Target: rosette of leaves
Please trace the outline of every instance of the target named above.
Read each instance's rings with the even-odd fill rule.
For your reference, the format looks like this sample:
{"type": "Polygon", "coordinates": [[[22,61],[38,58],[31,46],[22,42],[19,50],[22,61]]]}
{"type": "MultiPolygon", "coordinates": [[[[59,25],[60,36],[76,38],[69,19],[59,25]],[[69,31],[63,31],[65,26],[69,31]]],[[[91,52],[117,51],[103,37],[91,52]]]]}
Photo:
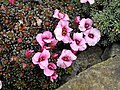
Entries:
{"type": "Polygon", "coordinates": [[[120,1],[118,0],[96,0],[96,1],[91,7],[91,13],[90,11],[91,16],[94,21],[95,25],[95,27],[97,27],[101,32],[102,37],[100,43],[101,45],[106,46],[111,44],[120,40],[120,1]]]}

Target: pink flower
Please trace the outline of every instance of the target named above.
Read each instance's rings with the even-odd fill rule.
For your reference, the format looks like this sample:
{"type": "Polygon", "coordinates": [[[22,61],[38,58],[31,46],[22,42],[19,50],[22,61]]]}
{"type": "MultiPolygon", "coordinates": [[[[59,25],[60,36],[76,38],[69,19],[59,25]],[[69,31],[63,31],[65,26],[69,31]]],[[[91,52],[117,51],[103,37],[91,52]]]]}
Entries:
{"type": "Polygon", "coordinates": [[[74,23],[77,24],[79,24],[80,20],[80,16],[76,16],[75,20],[74,18],[74,23]]]}
{"type": "Polygon", "coordinates": [[[53,17],[56,18],[64,20],[69,20],[69,19],[68,15],[61,12],[57,9],[54,11],[54,13],[53,17]]]}
{"type": "Polygon", "coordinates": [[[56,78],[57,80],[58,75],[55,71],[54,72],[50,77],[50,80],[53,82],[56,78]]]}
{"type": "Polygon", "coordinates": [[[92,28],[84,32],[85,37],[84,37],[86,41],[86,44],[87,42],[89,46],[95,46],[100,39],[101,35],[100,36],[100,31],[95,28],[92,28]]]}
{"type": "Polygon", "coordinates": [[[52,37],[52,33],[49,31],[45,31],[45,32],[38,34],[36,37],[37,42],[41,45],[42,49],[46,43],[51,43],[54,39],[52,37]]]}
{"type": "Polygon", "coordinates": [[[83,33],[74,33],[73,36],[73,40],[71,44],[70,43],[70,47],[75,51],[79,51],[77,50],[81,51],[85,50],[87,47],[85,39],[83,37],[83,33]]]}
{"type": "Polygon", "coordinates": [[[59,41],[63,41],[65,43],[69,43],[71,41],[70,34],[70,33],[73,29],[69,27],[68,23],[69,25],[69,22],[67,21],[60,20],[56,28],[55,27],[54,33],[56,37],[57,40],[59,41]]]}
{"type": "Polygon", "coordinates": [[[9,0],[10,5],[11,4],[15,4],[16,2],[16,0],[9,0]]]}
{"type": "Polygon", "coordinates": [[[91,19],[87,18],[87,19],[84,18],[80,21],[79,26],[80,31],[85,31],[91,28],[93,23],[91,19]]]}
{"type": "Polygon", "coordinates": [[[42,53],[39,52],[35,53],[36,54],[32,57],[32,61],[34,64],[38,64],[39,65],[41,69],[43,69],[48,66],[48,58],[50,58],[50,52],[48,50],[44,49],[42,53]]]}
{"type": "Polygon", "coordinates": [[[27,64],[25,63],[22,64],[23,69],[27,67],[27,64]]]}
{"type": "Polygon", "coordinates": [[[54,74],[56,68],[57,68],[55,64],[53,63],[49,63],[47,67],[45,68],[44,69],[44,73],[46,76],[50,76],[54,74]]]}
{"type": "Polygon", "coordinates": [[[19,38],[17,39],[18,43],[22,43],[22,38],[19,38]]]}
{"type": "Polygon", "coordinates": [[[58,43],[58,39],[57,41],[54,37],[51,42],[52,43],[48,43],[48,46],[45,46],[46,49],[53,49],[56,45],[58,43]]]}
{"type": "Polygon", "coordinates": [[[0,8],[0,10],[5,10],[6,9],[3,4],[0,8]]]}
{"type": "Polygon", "coordinates": [[[63,49],[63,50],[59,58],[58,57],[57,66],[65,69],[65,68],[69,67],[72,63],[72,61],[76,59],[77,57],[69,50],[63,49]]]}
{"type": "Polygon", "coordinates": [[[96,1],[92,0],[80,0],[81,3],[86,3],[87,1],[91,4],[92,4],[96,1]]]}
{"type": "Polygon", "coordinates": [[[34,50],[26,50],[25,52],[25,56],[28,58],[30,58],[32,54],[33,51],[34,53],[34,50]]]}

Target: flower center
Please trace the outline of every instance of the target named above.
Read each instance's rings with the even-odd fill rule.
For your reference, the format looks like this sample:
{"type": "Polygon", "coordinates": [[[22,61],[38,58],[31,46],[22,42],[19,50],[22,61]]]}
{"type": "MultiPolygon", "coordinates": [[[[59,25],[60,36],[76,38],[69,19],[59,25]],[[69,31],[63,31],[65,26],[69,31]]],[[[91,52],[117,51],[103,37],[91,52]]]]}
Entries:
{"type": "Polygon", "coordinates": [[[79,40],[75,40],[76,44],[79,45],[80,43],[80,41],[79,40]]]}
{"type": "Polygon", "coordinates": [[[62,36],[66,36],[67,32],[66,27],[63,27],[62,30],[62,36]]]}
{"type": "Polygon", "coordinates": [[[58,17],[61,19],[65,17],[65,14],[63,13],[58,13],[58,17]]]}
{"type": "Polygon", "coordinates": [[[94,35],[93,34],[89,34],[88,37],[90,38],[94,38],[94,35]]]}
{"type": "Polygon", "coordinates": [[[49,37],[43,37],[42,40],[47,39],[49,39],[49,37]]]}
{"type": "Polygon", "coordinates": [[[42,57],[41,56],[38,60],[38,62],[39,62],[46,60],[42,57]]]}
{"type": "Polygon", "coordinates": [[[85,23],[85,28],[89,29],[87,28],[89,28],[89,24],[87,23],[85,23]]]}
{"type": "Polygon", "coordinates": [[[65,61],[70,61],[69,57],[68,56],[64,56],[62,59],[65,61]]]}
{"type": "Polygon", "coordinates": [[[54,70],[54,67],[50,64],[49,63],[48,67],[50,70],[54,70]]]}

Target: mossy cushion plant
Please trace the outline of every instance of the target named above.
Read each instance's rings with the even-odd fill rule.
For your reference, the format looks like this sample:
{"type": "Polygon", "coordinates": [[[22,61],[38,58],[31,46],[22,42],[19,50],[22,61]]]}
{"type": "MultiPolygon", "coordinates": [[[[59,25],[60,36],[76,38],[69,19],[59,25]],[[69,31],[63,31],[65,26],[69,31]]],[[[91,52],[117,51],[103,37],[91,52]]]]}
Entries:
{"type": "Polygon", "coordinates": [[[95,23],[95,27],[96,27],[101,31],[102,37],[100,43],[101,45],[106,46],[111,44],[115,42],[120,40],[120,0],[96,0],[96,4],[95,2],[91,7],[91,10],[90,15],[94,21],[95,23]]]}

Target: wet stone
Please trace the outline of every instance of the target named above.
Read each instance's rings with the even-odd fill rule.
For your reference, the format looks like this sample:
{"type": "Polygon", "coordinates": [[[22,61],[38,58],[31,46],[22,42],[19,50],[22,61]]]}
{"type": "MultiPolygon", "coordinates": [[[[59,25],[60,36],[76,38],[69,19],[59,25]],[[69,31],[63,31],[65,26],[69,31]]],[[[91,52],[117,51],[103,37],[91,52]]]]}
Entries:
{"type": "Polygon", "coordinates": [[[120,73],[120,58],[119,56],[115,56],[115,57],[108,59],[108,60],[95,65],[84,71],[80,73],[75,77],[74,77],[62,86],[59,88],[55,90],[120,90],[120,77],[119,79],[120,73]]]}
{"type": "Polygon", "coordinates": [[[105,60],[111,57],[113,57],[117,55],[120,55],[120,43],[113,43],[112,45],[107,47],[104,51],[101,57],[102,60],[105,60]]]}

